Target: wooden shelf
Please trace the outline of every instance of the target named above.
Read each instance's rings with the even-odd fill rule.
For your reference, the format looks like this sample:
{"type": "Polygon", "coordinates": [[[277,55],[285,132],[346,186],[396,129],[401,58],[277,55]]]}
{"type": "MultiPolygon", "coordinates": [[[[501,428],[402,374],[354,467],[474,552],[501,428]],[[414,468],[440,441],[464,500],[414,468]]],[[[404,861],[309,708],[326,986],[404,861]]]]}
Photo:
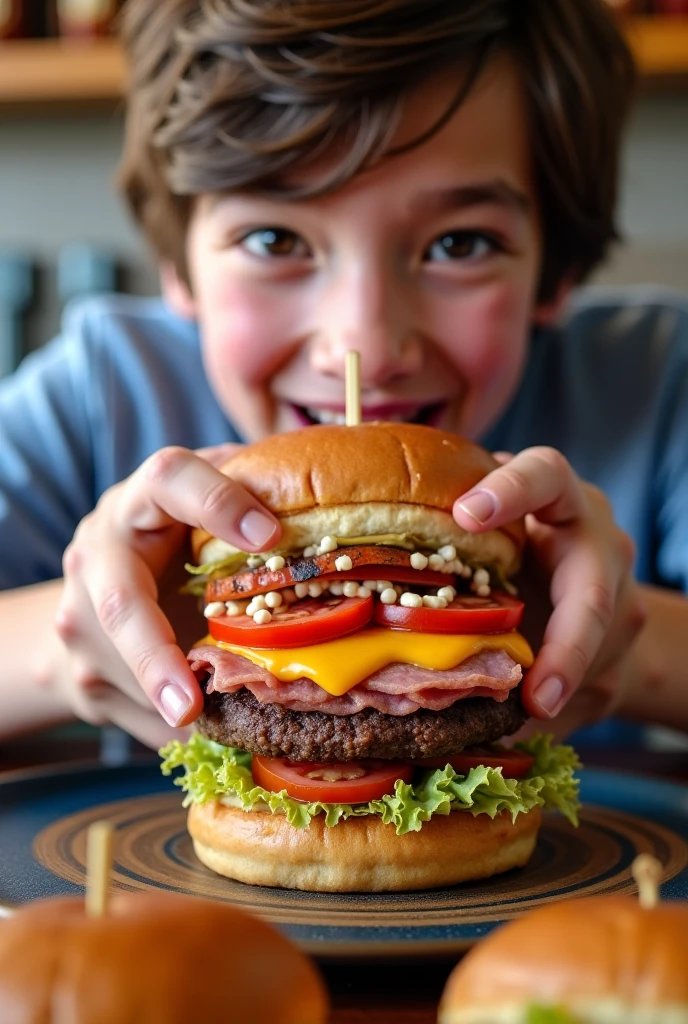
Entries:
{"type": "MultiPolygon", "coordinates": [[[[124,61],[116,40],[104,40],[76,42],[61,40],[29,40],[0,43],[0,108],[36,106],[46,107],[117,103],[123,93],[126,71],[124,61]]],[[[627,19],[627,34],[643,75],[651,84],[666,81],[688,88],[688,17],[639,17],[627,19]]]]}
{"type": "Polygon", "coordinates": [[[126,72],[124,58],[116,41],[107,39],[90,41],[40,40],[12,41],[0,44],[0,105],[7,107],[32,105],[43,106],[114,103],[120,99],[124,90],[126,72]]]}
{"type": "Polygon", "coordinates": [[[627,37],[642,73],[651,82],[655,80],[682,78],[684,86],[688,85],[688,16],[680,17],[637,16],[628,19],[627,37]]]}

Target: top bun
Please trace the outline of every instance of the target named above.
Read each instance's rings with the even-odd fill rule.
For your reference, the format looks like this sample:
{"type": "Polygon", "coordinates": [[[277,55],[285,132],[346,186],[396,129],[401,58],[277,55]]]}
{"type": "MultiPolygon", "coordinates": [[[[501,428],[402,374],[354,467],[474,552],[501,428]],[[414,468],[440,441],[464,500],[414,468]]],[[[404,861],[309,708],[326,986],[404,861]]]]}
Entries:
{"type": "MultiPolygon", "coordinates": [[[[328,535],[345,537],[407,532],[434,549],[452,542],[467,559],[496,562],[509,574],[518,567],[525,536],[522,520],[479,535],[470,534],[455,523],[451,514],[454,501],[499,465],[487,451],[466,439],[427,426],[394,422],[378,422],[357,426],[319,425],[288,433],[277,434],[244,448],[221,469],[248,490],[282,520],[283,533],[278,550],[298,550],[328,535]]],[[[200,563],[223,557],[237,550],[200,529],[191,534],[194,557],[200,563]]]]}
{"type": "Polygon", "coordinates": [[[502,926],[471,950],[450,975],[440,1005],[438,1024],[526,1024],[528,1006],[562,1007],[580,1024],[683,1024],[688,1021],[688,972],[685,965],[688,946],[688,905],[665,902],[647,910],[632,896],[602,896],[568,901],[538,909],[502,926]]]}
{"type": "Polygon", "coordinates": [[[105,917],[86,917],[83,898],[62,898],[36,901],[0,924],[0,1020],[5,1024],[122,1024],[129,1021],[144,1024],[187,1024],[194,1022],[244,1021],[253,1024],[326,1024],[329,1001],[316,967],[291,943],[267,923],[228,904],[164,893],[116,895],[110,900],[105,917]]]}

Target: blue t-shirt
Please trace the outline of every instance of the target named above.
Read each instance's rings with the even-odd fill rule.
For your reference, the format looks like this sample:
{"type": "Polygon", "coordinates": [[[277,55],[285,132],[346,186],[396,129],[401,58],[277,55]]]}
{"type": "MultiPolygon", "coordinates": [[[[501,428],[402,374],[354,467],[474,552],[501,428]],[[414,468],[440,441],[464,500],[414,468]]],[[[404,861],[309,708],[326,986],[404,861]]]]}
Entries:
{"type": "Polygon", "coordinates": [[[175,317],[161,300],[116,295],[78,301],[66,310],[61,335],[24,359],[17,371],[0,383],[0,589],[61,577],[61,556],[82,517],[92,510],[103,491],[132,473],[153,452],[169,444],[194,448],[241,440],[212,395],[203,370],[195,325],[175,317]]]}
{"type": "Polygon", "coordinates": [[[580,476],[605,492],[614,509],[616,520],[637,544],[636,577],[642,581],[688,592],[688,297],[656,288],[624,291],[584,290],[578,293],[558,328],[535,333],[521,385],[506,413],[481,441],[490,449],[517,452],[532,445],[549,444],[564,453],[580,476]]]}

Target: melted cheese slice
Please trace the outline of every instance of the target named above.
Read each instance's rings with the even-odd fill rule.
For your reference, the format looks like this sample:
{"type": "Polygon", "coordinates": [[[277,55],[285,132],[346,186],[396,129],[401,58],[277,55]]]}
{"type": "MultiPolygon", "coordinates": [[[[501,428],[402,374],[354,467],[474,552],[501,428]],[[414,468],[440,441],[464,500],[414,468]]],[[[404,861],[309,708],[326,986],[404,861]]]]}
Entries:
{"type": "Polygon", "coordinates": [[[434,670],[452,669],[470,657],[486,650],[503,650],[525,669],[534,661],[532,650],[523,636],[515,631],[496,634],[464,634],[460,635],[422,634],[373,626],[348,636],[314,645],[297,648],[260,650],[206,638],[201,642],[216,644],[221,648],[243,657],[264,668],[282,681],[287,682],[306,676],[333,696],[342,696],[368,676],[392,663],[407,663],[434,670]]]}

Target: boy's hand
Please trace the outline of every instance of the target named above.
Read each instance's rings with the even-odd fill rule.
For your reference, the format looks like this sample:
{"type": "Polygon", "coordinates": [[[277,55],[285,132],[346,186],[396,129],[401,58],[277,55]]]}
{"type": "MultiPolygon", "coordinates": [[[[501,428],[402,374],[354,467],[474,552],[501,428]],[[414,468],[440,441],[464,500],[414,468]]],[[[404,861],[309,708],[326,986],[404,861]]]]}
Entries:
{"type": "Polygon", "coordinates": [[[199,526],[244,550],[256,551],[271,547],[279,538],[280,524],[250,493],[216,469],[239,448],[236,444],[195,452],[169,446],[149,458],[131,477],[105,492],[94,511],[81,522],[63,558],[64,588],[55,626],[71,657],[70,700],[77,715],[97,724],[113,722],[153,746],[170,737],[157,711],[171,727],[185,726],[194,721],[204,706],[202,693],[159,603],[158,581],[186,538],[189,526],[199,526]]]}
{"type": "Polygon", "coordinates": [[[632,577],[633,541],[615,524],[609,502],[598,489],[581,481],[562,454],[549,447],[533,447],[513,456],[497,455],[502,465],[454,503],[454,516],[459,525],[472,532],[496,528],[525,515],[530,552],[547,575],[551,605],[537,656],[522,685],[522,700],[527,713],[539,719],[555,717],[568,705],[560,720],[566,731],[611,713],[621,699],[621,664],[645,619],[644,605],[632,577]]]}

